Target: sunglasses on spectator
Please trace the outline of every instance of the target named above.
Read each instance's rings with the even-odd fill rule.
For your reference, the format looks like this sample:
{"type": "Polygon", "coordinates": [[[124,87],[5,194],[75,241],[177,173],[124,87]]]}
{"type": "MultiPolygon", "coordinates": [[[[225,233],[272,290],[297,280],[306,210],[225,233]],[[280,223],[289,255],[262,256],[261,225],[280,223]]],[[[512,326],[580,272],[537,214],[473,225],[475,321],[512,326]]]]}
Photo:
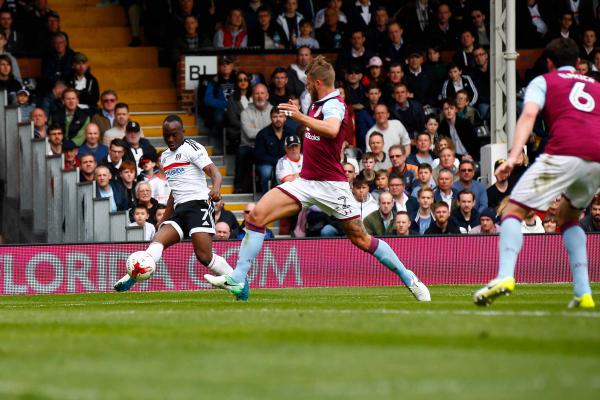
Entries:
{"type": "Polygon", "coordinates": [[[110,102],[116,102],[116,99],[110,98],[108,99],[103,99],[104,104],[105,103],[110,102]]]}

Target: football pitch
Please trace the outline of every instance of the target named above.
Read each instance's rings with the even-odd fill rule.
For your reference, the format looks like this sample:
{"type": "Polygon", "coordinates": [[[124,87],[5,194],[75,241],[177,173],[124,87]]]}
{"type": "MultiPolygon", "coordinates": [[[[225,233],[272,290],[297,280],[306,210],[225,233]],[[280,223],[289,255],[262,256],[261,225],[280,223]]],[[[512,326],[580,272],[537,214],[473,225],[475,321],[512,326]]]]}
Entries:
{"type": "MultiPolygon", "coordinates": [[[[483,309],[471,305],[472,286],[431,286],[432,304],[417,303],[403,287],[265,290],[253,290],[249,303],[237,303],[224,291],[0,297],[0,399],[408,399],[600,399],[600,311],[576,311],[565,308],[572,295],[570,285],[518,285],[514,296],[501,299],[492,307],[483,309]]],[[[592,288],[600,294],[599,283],[592,288]]]]}

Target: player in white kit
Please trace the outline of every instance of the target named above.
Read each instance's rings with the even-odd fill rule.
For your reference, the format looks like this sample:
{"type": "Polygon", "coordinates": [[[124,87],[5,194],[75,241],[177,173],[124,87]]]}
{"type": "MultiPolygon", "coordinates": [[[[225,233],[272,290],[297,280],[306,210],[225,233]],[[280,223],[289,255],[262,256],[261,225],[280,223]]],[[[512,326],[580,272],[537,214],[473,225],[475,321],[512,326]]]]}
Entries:
{"type": "MultiPolygon", "coordinates": [[[[221,174],[210,158],[205,148],[200,144],[184,137],[183,123],[177,115],[169,115],[163,123],[163,137],[168,149],[163,152],[160,163],[164,172],[171,190],[163,221],[147,251],[157,263],[162,256],[163,250],[187,237],[191,237],[195,254],[199,262],[204,265],[216,275],[231,273],[232,269],[224,258],[212,252],[212,236],[215,232],[214,210],[213,203],[220,200],[221,174]],[[206,178],[207,174],[212,180],[212,190],[208,187],[206,178]]],[[[113,286],[116,291],[127,291],[136,283],[127,273],[113,286]]],[[[241,300],[247,300],[247,290],[237,296],[241,300]]]]}
{"type": "Polygon", "coordinates": [[[303,114],[293,102],[280,104],[279,109],[284,111],[287,115],[306,127],[303,144],[303,163],[299,178],[284,183],[266,193],[248,216],[245,224],[247,232],[242,242],[236,267],[233,273],[221,276],[205,275],[205,279],[216,287],[225,289],[237,296],[246,289],[245,279],[252,262],[262,247],[266,225],[275,220],[297,214],[303,206],[315,205],[329,215],[338,220],[352,243],[364,251],[371,253],[384,265],[398,276],[418,301],[430,301],[430,293],[426,286],[417,278],[415,274],[404,266],[387,243],[371,236],[366,232],[360,218],[360,210],[351,192],[349,184],[340,160],[342,147],[347,131],[351,126],[351,120],[344,102],[339,93],[334,87],[335,74],[332,66],[320,55],[307,68],[307,89],[315,101],[310,108],[308,116],[303,114]]]}

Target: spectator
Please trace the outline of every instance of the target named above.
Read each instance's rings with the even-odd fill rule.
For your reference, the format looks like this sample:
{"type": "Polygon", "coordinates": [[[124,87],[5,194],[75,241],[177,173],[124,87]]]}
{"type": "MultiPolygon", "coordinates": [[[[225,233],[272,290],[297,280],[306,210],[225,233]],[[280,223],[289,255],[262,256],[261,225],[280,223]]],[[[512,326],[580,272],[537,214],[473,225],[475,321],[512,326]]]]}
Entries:
{"type": "Polygon", "coordinates": [[[133,161],[138,167],[137,174],[141,173],[141,168],[139,168],[139,163],[143,156],[152,159],[156,162],[156,150],[152,144],[146,139],[141,137],[141,128],[138,122],[133,121],[129,121],[126,126],[125,131],[125,153],[124,158],[133,161]]]}
{"type": "MultiPolygon", "coordinates": [[[[438,140],[438,136],[439,122],[438,118],[434,115],[432,114],[428,114],[425,118],[425,132],[427,132],[430,136],[431,140],[437,142],[438,140]]],[[[434,145],[431,146],[434,147],[434,145]]]]}
{"type": "Polygon", "coordinates": [[[407,163],[413,165],[418,166],[426,162],[430,167],[430,169],[434,159],[431,149],[431,137],[429,133],[425,131],[418,134],[416,138],[416,152],[410,154],[407,159],[407,163]]]}
{"type": "Polygon", "coordinates": [[[418,170],[417,166],[411,165],[406,163],[407,154],[405,149],[406,148],[400,145],[395,145],[390,148],[388,152],[390,161],[392,165],[388,170],[390,174],[394,173],[402,177],[404,180],[407,188],[411,188],[414,181],[416,177],[418,170]]]}
{"type": "Polygon", "coordinates": [[[478,90],[478,101],[477,108],[482,119],[489,120],[489,113],[491,98],[490,100],[491,74],[489,66],[489,59],[487,51],[482,46],[475,46],[473,53],[475,59],[476,67],[471,71],[473,80],[478,90]]]}
{"type": "Polygon", "coordinates": [[[443,116],[444,117],[440,123],[439,131],[439,135],[451,138],[456,148],[456,154],[462,157],[469,155],[473,159],[478,160],[480,147],[478,138],[475,136],[473,127],[469,121],[457,116],[457,109],[455,100],[451,99],[445,99],[442,104],[443,116]]]}
{"type": "Polygon", "coordinates": [[[62,100],[63,98],[63,108],[56,111],[51,118],[52,123],[59,123],[64,130],[66,138],[72,140],[78,146],[82,145],[85,139],[85,129],[90,120],[89,115],[87,111],[79,107],[79,100],[78,93],[75,89],[69,88],[63,91],[62,100]]]}
{"type": "Polygon", "coordinates": [[[436,22],[428,25],[426,34],[430,44],[434,44],[441,47],[442,50],[453,50],[457,48],[459,43],[458,37],[459,35],[459,28],[458,24],[451,20],[452,14],[449,5],[446,3],[440,3],[437,8],[436,13],[436,22]]]}
{"type": "Polygon", "coordinates": [[[230,10],[224,27],[222,27],[215,33],[213,41],[213,46],[217,48],[246,48],[248,44],[248,38],[246,24],[240,8],[234,8],[230,10]]]}
{"type": "MultiPolygon", "coordinates": [[[[402,83],[394,85],[393,94],[394,102],[391,106],[391,112],[394,118],[398,119],[402,124],[407,132],[410,139],[415,139],[418,133],[422,132],[425,127],[425,115],[421,104],[415,100],[409,100],[409,94],[407,86],[402,83]]],[[[407,150],[407,154],[410,154],[410,146],[407,150]]]]}
{"type": "Polygon", "coordinates": [[[425,235],[438,235],[459,234],[461,233],[459,229],[453,223],[450,219],[449,207],[446,202],[438,202],[434,204],[433,210],[434,210],[435,223],[431,224],[427,230],[425,231],[425,235]]]}
{"type": "Polygon", "coordinates": [[[91,182],[95,180],[95,170],[97,166],[97,162],[96,159],[92,153],[85,153],[79,155],[80,164],[79,165],[80,169],[79,170],[79,182],[91,182]]]}
{"type": "Polygon", "coordinates": [[[12,12],[7,9],[2,9],[0,12],[0,29],[4,34],[7,41],[5,48],[5,51],[9,53],[19,55],[23,53],[25,49],[25,37],[21,33],[16,31],[13,26],[13,21],[12,12]]]}
{"type": "Polygon", "coordinates": [[[379,201],[378,202],[379,206],[378,210],[371,213],[363,220],[363,223],[367,232],[371,235],[377,236],[392,235],[394,230],[394,223],[395,211],[394,202],[391,194],[387,192],[383,192],[379,197],[379,201]]]}
{"type": "Polygon", "coordinates": [[[270,112],[273,106],[268,103],[269,96],[267,88],[264,84],[258,84],[254,86],[252,95],[253,101],[241,114],[241,125],[242,129],[241,140],[241,144],[238,150],[236,165],[236,170],[234,186],[237,193],[245,193],[253,191],[251,186],[252,180],[251,176],[254,162],[253,159],[255,140],[259,131],[267,126],[271,123],[270,112]]]}
{"type": "Polygon", "coordinates": [[[313,36],[313,26],[311,21],[305,19],[300,22],[300,34],[295,43],[295,47],[300,47],[304,46],[308,47],[312,49],[319,49],[319,43],[313,36]]]}
{"type": "Polygon", "coordinates": [[[277,22],[282,28],[286,36],[286,40],[291,48],[296,47],[296,39],[298,38],[300,30],[299,28],[299,24],[304,18],[304,16],[298,12],[298,0],[285,0],[284,12],[277,17],[277,22]]]}
{"type": "Polygon", "coordinates": [[[469,94],[467,90],[461,89],[456,94],[455,100],[457,107],[457,116],[467,120],[474,126],[483,124],[477,110],[469,105],[470,101],[469,94]]]}
{"type": "Polygon", "coordinates": [[[62,155],[62,144],[64,137],[63,131],[61,126],[57,124],[51,124],[48,129],[47,148],[47,155],[62,155]]]}
{"type": "MultiPolygon", "coordinates": [[[[369,192],[369,183],[363,176],[359,175],[355,179],[353,183],[352,190],[355,199],[359,204],[361,211],[361,217],[363,221],[370,214],[378,209],[377,201],[373,198],[369,192]]],[[[334,235],[324,235],[327,236],[336,236],[334,235]]]]}
{"type": "Polygon", "coordinates": [[[526,153],[524,148],[518,158],[508,179],[509,194],[515,186],[521,177],[529,167],[529,159],[526,153]]]}
{"type": "Polygon", "coordinates": [[[63,91],[67,89],[66,84],[62,81],[57,81],[53,86],[51,92],[46,95],[42,99],[40,106],[43,109],[47,116],[52,116],[55,112],[63,107],[62,98],[63,91]]]}
{"type": "Polygon", "coordinates": [[[111,171],[106,166],[100,165],[95,169],[96,193],[96,198],[110,198],[110,205],[109,209],[111,212],[118,211],[123,211],[127,209],[127,200],[124,188],[121,183],[117,180],[112,179],[111,171]]]}
{"type": "Polygon", "coordinates": [[[485,46],[489,47],[491,44],[489,29],[489,26],[487,21],[487,17],[483,10],[479,8],[473,8],[471,11],[471,20],[474,28],[476,40],[475,41],[481,46],[485,46]]]}
{"type": "Polygon", "coordinates": [[[468,190],[474,192],[475,202],[475,209],[479,212],[483,211],[484,209],[488,207],[488,202],[487,193],[482,183],[474,179],[475,165],[472,161],[467,161],[463,160],[459,166],[459,180],[453,184],[453,190],[459,193],[464,190],[468,190]]]}
{"type": "Polygon", "coordinates": [[[387,44],[384,48],[383,53],[383,59],[388,63],[397,63],[404,64],[407,56],[407,50],[402,37],[403,30],[399,22],[396,21],[389,24],[387,30],[387,44]]]}
{"type": "Polygon", "coordinates": [[[353,185],[353,183],[358,174],[357,175],[358,165],[356,161],[357,160],[352,159],[347,162],[343,164],[343,165],[345,173],[351,188],[353,185]]]}
{"type": "Polygon", "coordinates": [[[423,163],[418,166],[418,170],[417,179],[413,182],[411,194],[411,197],[418,198],[418,192],[421,188],[425,187],[429,187],[433,190],[435,190],[437,186],[433,177],[432,168],[430,164],[426,163],[423,163]]]}
{"type": "Polygon", "coordinates": [[[370,136],[375,132],[379,132],[382,136],[385,144],[383,151],[388,152],[391,147],[395,145],[401,145],[407,155],[410,153],[410,139],[409,134],[403,124],[397,120],[390,120],[390,114],[388,110],[388,107],[383,104],[379,104],[374,108],[375,125],[369,129],[366,136],[367,146],[367,152],[371,149],[369,144],[370,136]]]}
{"type": "Polygon", "coordinates": [[[159,204],[167,205],[167,204],[171,190],[164,175],[157,166],[156,159],[157,159],[156,154],[148,153],[143,155],[139,161],[138,166],[142,172],[138,175],[137,180],[139,182],[143,181],[149,183],[152,190],[152,198],[156,199],[159,204]]]}
{"type": "Polygon", "coordinates": [[[441,48],[437,45],[430,45],[427,50],[427,59],[423,67],[432,77],[432,88],[436,89],[441,87],[443,82],[447,77],[447,67],[445,63],[441,59],[441,48]]]}
{"type": "Polygon", "coordinates": [[[457,181],[458,179],[459,162],[456,157],[454,151],[451,147],[444,147],[438,154],[439,158],[434,160],[433,165],[432,163],[434,177],[437,178],[439,172],[443,169],[448,169],[453,175],[454,181],[457,181]]]}
{"type": "Polygon", "coordinates": [[[248,46],[250,47],[264,49],[282,49],[288,47],[287,37],[281,26],[272,19],[272,15],[270,9],[264,5],[258,8],[258,23],[249,33],[248,46]]]}
{"type": "Polygon", "coordinates": [[[600,196],[596,195],[591,203],[589,215],[580,220],[580,224],[582,228],[586,232],[600,232],[600,196]]]}
{"type": "Polygon", "coordinates": [[[408,52],[408,65],[407,72],[405,75],[406,86],[409,92],[412,93],[415,103],[420,103],[424,105],[431,105],[435,103],[437,87],[434,85],[436,81],[432,73],[428,70],[423,68],[424,60],[423,54],[418,48],[414,48],[408,52]]]}
{"type": "Polygon", "coordinates": [[[120,181],[125,188],[126,192],[126,196],[128,201],[128,209],[133,207],[135,203],[136,169],[135,164],[131,161],[126,160],[121,163],[119,170],[119,177],[120,181]]]}
{"type": "Polygon", "coordinates": [[[388,183],[389,191],[393,198],[396,211],[406,211],[412,213],[418,208],[418,204],[416,200],[407,196],[405,191],[406,185],[404,178],[396,174],[390,174],[388,179],[388,183]]]}
{"type": "Polygon", "coordinates": [[[475,37],[472,32],[469,28],[463,28],[460,34],[460,43],[459,50],[455,54],[453,59],[453,63],[457,66],[463,71],[469,71],[476,67],[475,61],[473,53],[476,41],[475,37]]]}
{"type": "Polygon", "coordinates": [[[585,28],[582,33],[582,40],[580,44],[580,58],[593,62],[594,51],[596,48],[596,44],[597,38],[595,29],[589,28],[585,28]]]}
{"type": "Polygon", "coordinates": [[[269,183],[273,181],[273,173],[279,159],[285,155],[285,143],[287,137],[293,135],[293,132],[285,132],[284,126],[286,119],[284,113],[274,106],[270,111],[270,116],[271,124],[260,130],[257,134],[254,149],[254,155],[256,163],[256,167],[260,181],[261,194],[267,193],[269,187],[269,183]]]}
{"type": "Polygon", "coordinates": [[[310,48],[306,47],[301,47],[297,49],[296,64],[291,64],[288,69],[288,92],[300,98],[305,90],[306,80],[306,74],[305,72],[308,65],[312,60],[312,53],[310,48]]]}
{"type": "Polygon", "coordinates": [[[160,226],[163,222],[165,220],[166,206],[162,204],[159,204],[157,207],[155,216],[157,223],[156,221],[156,226],[160,227],[160,226]]]}
{"type": "Polygon", "coordinates": [[[31,111],[30,118],[33,123],[34,129],[34,138],[46,138],[48,129],[47,123],[48,121],[46,114],[42,108],[36,107],[31,111]]]}
{"type": "Polygon", "coordinates": [[[78,152],[78,148],[75,143],[71,140],[65,140],[62,144],[62,151],[64,162],[63,169],[66,171],[73,170],[79,167],[79,160],[77,157],[78,152]]]}
{"type": "Polygon", "coordinates": [[[555,10],[551,9],[556,6],[552,3],[534,0],[528,0],[524,1],[516,2],[516,26],[519,26],[520,32],[517,38],[517,48],[532,48],[543,47],[550,29],[549,24],[554,20],[551,16],[555,10]]]}
{"type": "Polygon", "coordinates": [[[227,240],[229,239],[232,232],[230,226],[225,222],[217,222],[215,226],[215,239],[220,240],[227,240]]]}
{"type": "Polygon", "coordinates": [[[350,2],[353,4],[349,6],[346,13],[348,20],[349,26],[366,31],[371,23],[372,18],[375,14],[376,9],[375,2],[368,0],[357,0],[354,2],[350,2]]]}
{"type": "Polygon", "coordinates": [[[122,163],[125,152],[125,142],[121,139],[113,139],[110,144],[109,149],[109,154],[103,159],[98,164],[105,166],[110,170],[111,176],[113,180],[117,180],[119,175],[119,171],[122,163]]]}
{"type": "Polygon", "coordinates": [[[467,91],[471,100],[470,105],[475,105],[478,101],[478,91],[475,84],[469,75],[463,75],[463,70],[459,65],[452,63],[448,65],[448,79],[443,83],[440,95],[439,96],[440,99],[455,98],[458,91],[462,89],[467,91]]]}
{"type": "Polygon", "coordinates": [[[115,109],[117,102],[118,98],[116,92],[111,89],[109,89],[102,92],[100,96],[101,103],[101,107],[100,112],[95,114],[92,118],[91,122],[95,123],[100,129],[101,136],[103,136],[106,131],[112,128],[115,120],[115,109]]]}
{"type": "Polygon", "coordinates": [[[239,147],[241,138],[241,112],[246,109],[252,100],[251,94],[252,90],[251,85],[251,78],[249,74],[243,71],[239,71],[236,77],[236,82],[234,92],[229,98],[227,108],[227,123],[226,127],[227,143],[228,147],[226,151],[230,154],[235,153],[239,147]]]}
{"type": "Polygon", "coordinates": [[[419,235],[424,235],[429,228],[435,221],[434,213],[432,211],[432,206],[434,202],[434,197],[433,190],[428,187],[423,187],[417,192],[418,204],[418,209],[409,211],[411,222],[414,227],[415,231],[417,231],[419,235]]]}
{"type": "Polygon", "coordinates": [[[18,81],[22,81],[19,65],[15,57],[8,51],[6,47],[7,41],[5,33],[0,31],[0,55],[4,55],[8,56],[11,62],[12,70],[14,78],[18,81]]]}
{"type": "Polygon", "coordinates": [[[475,206],[476,196],[471,190],[462,190],[458,192],[458,207],[451,212],[451,217],[455,225],[459,228],[460,232],[464,234],[469,233],[472,228],[479,225],[479,213],[475,206]]]}
{"type": "MultiPolygon", "coordinates": [[[[320,25],[317,25],[318,20],[315,20],[316,34],[316,38],[321,48],[329,50],[338,50],[342,48],[346,25],[345,21],[342,19],[343,13],[338,14],[335,7],[330,7],[324,10],[324,24],[320,25]]],[[[335,2],[341,5],[342,1],[340,0],[333,0],[329,3],[335,2]]]]}
{"type": "Polygon", "coordinates": [[[389,104],[394,100],[392,95],[395,85],[402,83],[404,75],[403,68],[402,64],[396,63],[391,63],[388,69],[387,78],[387,82],[383,85],[382,90],[383,99],[382,103],[389,104]]]}
{"type": "Polygon", "coordinates": [[[186,17],[191,16],[197,16],[200,28],[202,29],[204,33],[210,33],[210,36],[214,35],[217,21],[216,14],[216,8],[214,3],[207,5],[205,13],[198,15],[195,8],[194,0],[177,0],[177,7],[173,7],[172,15],[168,24],[168,30],[171,36],[171,39],[183,33],[183,29],[186,17]]]}
{"type": "Polygon", "coordinates": [[[366,89],[361,82],[363,76],[362,73],[362,68],[355,64],[345,68],[345,75],[344,89],[346,93],[347,101],[352,107],[353,109],[358,110],[362,108],[366,98],[366,89]]]}
{"type": "Polygon", "coordinates": [[[15,79],[12,73],[12,65],[11,60],[9,56],[5,54],[0,55],[0,90],[6,90],[8,97],[9,104],[14,104],[16,101],[16,94],[22,87],[21,83],[15,79]]]}
{"type": "Polygon", "coordinates": [[[327,25],[327,18],[330,14],[335,15],[337,20],[345,25],[348,21],[346,15],[342,9],[343,0],[328,0],[326,8],[322,8],[316,12],[314,20],[314,25],[315,29],[320,29],[323,25],[327,25]]]}
{"type": "Polygon", "coordinates": [[[24,87],[16,91],[16,105],[19,107],[21,116],[21,122],[30,122],[30,114],[34,109],[36,105],[30,102],[30,94],[28,90],[24,87]]]}
{"type": "Polygon", "coordinates": [[[551,214],[546,214],[543,219],[542,223],[544,230],[545,233],[557,233],[557,227],[558,225],[557,220],[555,215],[551,214]]]}
{"type": "Polygon", "coordinates": [[[575,24],[573,12],[564,10],[561,14],[559,19],[559,23],[556,31],[552,33],[553,38],[557,38],[559,37],[572,39],[576,41],[579,39],[578,26],[575,24]]]}
{"type": "Polygon", "coordinates": [[[479,225],[472,228],[469,232],[469,234],[499,234],[501,229],[500,225],[495,223],[496,217],[496,213],[494,209],[488,208],[481,213],[479,217],[479,225]]]}
{"type": "MultiPolygon", "coordinates": [[[[148,210],[149,214],[148,222],[152,224],[152,225],[156,225],[156,213],[159,205],[158,201],[151,196],[152,192],[152,188],[148,182],[139,182],[135,187],[135,193],[136,197],[135,206],[144,206],[148,210]]],[[[133,219],[133,209],[130,209],[129,216],[131,222],[133,219]]]]}
{"type": "Polygon", "coordinates": [[[104,145],[110,145],[114,139],[123,139],[125,136],[125,129],[129,120],[129,109],[127,103],[117,103],[114,107],[114,115],[112,128],[111,128],[104,132],[102,141],[104,145]]]}
{"type": "Polygon", "coordinates": [[[404,22],[406,30],[407,37],[411,42],[423,45],[427,42],[426,37],[427,29],[430,24],[435,22],[434,12],[432,2],[425,0],[410,0],[401,10],[400,16],[404,22]]]}
{"type": "Polygon", "coordinates": [[[108,148],[105,144],[99,143],[100,139],[100,129],[98,125],[92,122],[86,126],[85,131],[85,141],[79,149],[79,155],[88,154],[93,154],[96,160],[100,160],[104,158],[108,155],[108,148]]]}
{"type": "Polygon", "coordinates": [[[365,47],[366,38],[365,31],[359,28],[356,28],[352,30],[350,38],[350,48],[344,50],[340,53],[336,62],[336,71],[346,71],[348,66],[359,66],[362,72],[369,61],[375,54],[370,50],[365,47]]]}
{"type": "Polygon", "coordinates": [[[496,172],[499,166],[507,160],[501,159],[495,162],[494,169],[494,173],[496,180],[496,182],[486,190],[486,192],[488,199],[488,208],[496,209],[505,196],[509,196],[508,185],[508,175],[496,172]]]}
{"type": "MultiPolygon", "coordinates": [[[[295,135],[290,135],[285,138],[285,155],[278,160],[275,170],[277,182],[280,183],[291,181],[299,177],[299,173],[301,172],[303,157],[301,151],[301,145],[300,138],[295,135]]],[[[348,164],[344,164],[344,168],[346,169],[348,164]]],[[[352,167],[352,168],[354,172],[354,167],[352,167]]]]}
{"type": "Polygon", "coordinates": [[[367,133],[376,123],[374,116],[374,112],[377,105],[380,104],[381,90],[378,86],[372,84],[367,89],[367,101],[365,107],[355,113],[356,131],[356,146],[363,150],[366,149],[366,137],[367,133]]]}
{"type": "Polygon", "coordinates": [[[64,81],[73,74],[73,57],[75,53],[69,46],[66,34],[62,32],[57,32],[52,37],[52,51],[42,58],[42,69],[41,74],[43,87],[47,92],[59,79],[64,81]]]}
{"type": "MultiPolygon", "coordinates": [[[[243,239],[246,233],[245,228],[245,223],[249,215],[255,207],[257,205],[253,202],[247,203],[243,211],[244,215],[244,219],[238,231],[237,238],[238,239],[243,239]]],[[[274,238],[274,234],[267,226],[265,234],[265,239],[269,239],[274,238]]]]}
{"type": "Polygon", "coordinates": [[[583,75],[587,75],[591,70],[591,64],[588,60],[584,59],[579,59],[579,60],[578,64],[576,68],[577,72],[583,75]]]}
{"type": "Polygon", "coordinates": [[[388,36],[388,27],[390,24],[390,17],[385,6],[378,6],[375,10],[374,15],[371,20],[372,21],[367,31],[367,46],[377,54],[384,55],[386,45],[389,41],[388,36]]]}
{"type": "Polygon", "coordinates": [[[288,79],[286,69],[282,67],[276,67],[271,76],[271,83],[269,93],[269,101],[271,105],[276,106],[282,103],[288,103],[290,96],[287,91],[287,87],[288,79]]]}
{"type": "Polygon", "coordinates": [[[70,76],[67,81],[68,85],[78,91],[80,104],[93,109],[97,108],[99,97],[99,86],[98,81],[91,73],[89,67],[88,59],[86,55],[82,53],[75,53],[73,57],[73,75],[70,76]]]}
{"type": "Polygon", "coordinates": [[[391,167],[391,163],[386,152],[384,151],[385,145],[383,134],[374,130],[369,136],[369,146],[370,150],[375,156],[375,162],[374,169],[377,170],[384,169],[386,170],[391,167]]]}
{"type": "Polygon", "coordinates": [[[416,234],[416,232],[412,230],[411,221],[408,213],[404,211],[401,211],[396,214],[394,221],[394,234],[398,236],[408,236],[416,234]]]}
{"type": "Polygon", "coordinates": [[[385,84],[385,77],[383,73],[383,63],[380,57],[376,56],[372,56],[367,65],[367,70],[366,74],[362,78],[361,82],[366,88],[377,87],[381,86],[385,84]]]}
{"type": "Polygon", "coordinates": [[[539,216],[537,216],[533,210],[530,210],[525,216],[523,220],[521,225],[521,229],[522,233],[526,234],[537,233],[545,233],[542,223],[542,221],[539,216]]]}
{"type": "Polygon", "coordinates": [[[172,65],[176,65],[181,55],[196,52],[203,48],[211,46],[211,42],[205,37],[201,36],[198,32],[198,20],[196,16],[192,15],[189,15],[185,17],[183,28],[183,32],[175,38],[172,50],[172,65]]]}
{"type": "Polygon", "coordinates": [[[37,32],[35,44],[31,47],[35,49],[34,52],[37,56],[44,56],[52,52],[52,39],[55,34],[61,32],[60,22],[60,18],[59,14],[51,10],[41,18],[44,22],[44,27],[37,32]]]}
{"type": "Polygon", "coordinates": [[[154,225],[150,224],[148,221],[150,215],[148,211],[145,206],[138,205],[133,208],[133,217],[134,221],[129,224],[129,226],[139,226],[143,228],[144,236],[144,241],[151,241],[155,233],[156,233],[154,225]]]}
{"type": "Polygon", "coordinates": [[[442,168],[439,172],[437,180],[437,187],[434,191],[434,202],[445,202],[451,211],[456,205],[457,194],[453,189],[453,185],[454,175],[450,169],[442,168]]]}
{"type": "Polygon", "coordinates": [[[237,235],[239,229],[239,225],[235,216],[232,212],[224,208],[225,205],[223,199],[215,203],[215,211],[214,220],[218,223],[224,222],[230,227],[230,231],[233,235],[237,235]]]}
{"type": "Polygon", "coordinates": [[[213,79],[208,82],[204,96],[204,103],[207,108],[209,118],[210,134],[216,154],[222,154],[222,132],[224,125],[227,108],[228,100],[234,90],[235,85],[234,62],[233,57],[225,55],[218,56],[218,73],[213,79]]]}
{"type": "Polygon", "coordinates": [[[358,176],[365,179],[369,185],[369,191],[374,189],[375,174],[376,154],[372,152],[366,152],[361,155],[362,170],[358,176]]]}
{"type": "Polygon", "coordinates": [[[389,187],[388,186],[388,174],[386,169],[380,169],[375,172],[374,188],[371,192],[371,194],[374,198],[377,202],[381,193],[388,192],[389,187]]]}

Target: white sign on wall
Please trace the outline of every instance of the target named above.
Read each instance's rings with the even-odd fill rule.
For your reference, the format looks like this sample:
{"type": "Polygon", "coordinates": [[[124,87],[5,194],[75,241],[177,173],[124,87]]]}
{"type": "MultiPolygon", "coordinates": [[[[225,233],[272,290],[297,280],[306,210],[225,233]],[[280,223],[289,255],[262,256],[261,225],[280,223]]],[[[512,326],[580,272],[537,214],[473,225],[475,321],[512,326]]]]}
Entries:
{"type": "Polygon", "coordinates": [[[185,56],[185,90],[195,90],[198,86],[200,80],[203,76],[210,75],[217,75],[217,56],[185,56]]]}

